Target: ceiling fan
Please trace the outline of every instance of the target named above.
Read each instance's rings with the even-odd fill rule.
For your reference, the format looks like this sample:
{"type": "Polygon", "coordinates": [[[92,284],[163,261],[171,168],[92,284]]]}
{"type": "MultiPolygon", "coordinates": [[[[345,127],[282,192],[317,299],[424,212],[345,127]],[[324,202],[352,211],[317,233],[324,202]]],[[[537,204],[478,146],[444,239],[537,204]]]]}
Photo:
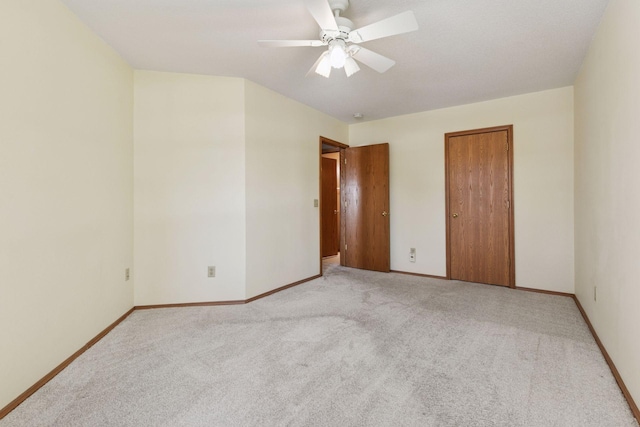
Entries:
{"type": "Polygon", "coordinates": [[[418,25],[413,11],[407,11],[372,24],[356,29],[352,21],[339,15],[349,7],[349,0],[304,0],[307,8],[320,27],[320,40],[261,40],[257,43],[264,47],[313,47],[328,46],[328,50],[324,51],[309,71],[307,76],[314,72],[328,78],[333,68],[344,68],[348,78],[360,70],[355,60],[364,64],[381,73],[385,72],[394,65],[395,61],[360,46],[360,43],[418,30],[418,25]]]}

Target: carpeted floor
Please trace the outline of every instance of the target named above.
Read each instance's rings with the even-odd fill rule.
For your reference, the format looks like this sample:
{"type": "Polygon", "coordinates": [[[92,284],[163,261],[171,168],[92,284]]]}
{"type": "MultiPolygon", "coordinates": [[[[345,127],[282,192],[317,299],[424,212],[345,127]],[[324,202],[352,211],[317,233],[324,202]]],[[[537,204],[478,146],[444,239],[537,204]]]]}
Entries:
{"type": "Polygon", "coordinates": [[[348,269],[328,263],[324,277],[243,306],[179,308],[137,311],[82,356],[0,422],[0,426],[449,426],[638,426],[611,373],[571,298],[510,290],[491,286],[348,269]]]}

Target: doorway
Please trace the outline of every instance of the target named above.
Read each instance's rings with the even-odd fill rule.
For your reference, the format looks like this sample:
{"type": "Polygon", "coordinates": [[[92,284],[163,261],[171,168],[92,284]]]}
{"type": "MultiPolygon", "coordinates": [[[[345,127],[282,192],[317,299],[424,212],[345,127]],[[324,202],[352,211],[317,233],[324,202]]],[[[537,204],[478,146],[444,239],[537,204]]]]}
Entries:
{"type": "Polygon", "coordinates": [[[497,127],[445,134],[446,227],[447,235],[447,279],[515,287],[515,269],[513,195],[513,125],[497,127]]]}
{"type": "Polygon", "coordinates": [[[340,201],[339,171],[340,169],[339,160],[340,153],[322,153],[322,210],[321,214],[322,230],[322,258],[337,256],[339,252],[339,245],[340,235],[339,231],[340,217],[340,201]]]}
{"type": "Polygon", "coordinates": [[[340,250],[342,237],[341,204],[341,163],[344,156],[344,150],[350,146],[327,138],[320,137],[320,254],[320,275],[323,271],[323,262],[334,262],[344,265],[342,261],[343,251],[340,250]]]}
{"type": "Polygon", "coordinates": [[[385,272],[390,272],[389,179],[389,143],[352,147],[320,136],[320,275],[323,271],[323,254],[332,255],[335,251],[334,225],[338,224],[337,231],[337,239],[339,243],[339,263],[343,266],[385,272]],[[338,158],[338,171],[334,170],[334,164],[326,158],[338,158]],[[339,175],[336,185],[333,181],[334,173],[339,175]],[[337,200],[332,197],[334,192],[337,196],[337,200]]]}

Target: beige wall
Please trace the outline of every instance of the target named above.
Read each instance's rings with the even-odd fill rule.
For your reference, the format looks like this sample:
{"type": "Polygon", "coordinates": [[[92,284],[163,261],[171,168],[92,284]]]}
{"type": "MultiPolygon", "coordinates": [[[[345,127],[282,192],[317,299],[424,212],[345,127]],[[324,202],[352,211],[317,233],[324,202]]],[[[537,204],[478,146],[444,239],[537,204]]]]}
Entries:
{"type": "Polygon", "coordinates": [[[135,71],[135,304],[140,305],[244,299],[317,274],[319,269],[319,251],[318,210],[312,203],[319,193],[318,138],[320,134],[347,140],[347,125],[257,85],[241,79],[143,71],[135,71]],[[207,265],[216,265],[216,279],[206,278],[207,265]]]}
{"type": "Polygon", "coordinates": [[[637,47],[640,36],[640,3],[636,0],[611,0],[575,85],[575,101],[576,107],[575,126],[576,142],[575,146],[576,250],[576,294],[636,402],[640,402],[640,309],[640,223],[637,218],[640,207],[640,52],[637,47]],[[597,285],[597,301],[594,301],[594,289],[597,285]]]}
{"type": "Polygon", "coordinates": [[[245,186],[244,83],[243,79],[143,71],[135,71],[135,228],[135,304],[140,305],[232,300],[245,299],[245,186]],[[211,265],[216,267],[216,278],[207,278],[207,268],[211,265]]]}
{"type": "Polygon", "coordinates": [[[132,266],[132,203],[133,72],[130,67],[58,1],[1,0],[0,5],[0,345],[0,409],[6,405],[80,348],[133,306],[133,281],[124,282],[124,269],[132,266]]]}
{"type": "Polygon", "coordinates": [[[390,142],[391,253],[391,268],[395,270],[442,276],[446,276],[445,195],[444,170],[444,133],[510,124],[514,124],[514,186],[516,277],[517,286],[573,293],[574,289],[573,230],[573,89],[568,87],[553,90],[358,124],[350,126],[349,144],[353,146],[390,142]],[[416,264],[409,262],[409,248],[416,248],[417,256],[416,264]]]}
{"type": "Polygon", "coordinates": [[[319,274],[319,209],[314,207],[313,200],[319,198],[319,135],[340,141],[346,141],[348,137],[348,128],[346,124],[247,80],[245,88],[246,122],[246,186],[247,290],[248,298],[284,285],[319,274]]]}

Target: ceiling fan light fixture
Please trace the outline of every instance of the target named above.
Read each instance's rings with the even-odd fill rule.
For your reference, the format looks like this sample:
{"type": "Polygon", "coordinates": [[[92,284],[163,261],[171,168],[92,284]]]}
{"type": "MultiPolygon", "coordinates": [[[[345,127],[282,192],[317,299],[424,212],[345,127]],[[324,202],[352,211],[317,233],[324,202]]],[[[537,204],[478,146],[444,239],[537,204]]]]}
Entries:
{"type": "Polygon", "coordinates": [[[329,78],[331,72],[332,66],[330,56],[326,53],[323,58],[321,60],[316,68],[315,72],[320,75],[326,78],[329,78]]]}
{"type": "Polygon", "coordinates": [[[344,67],[346,59],[349,57],[345,50],[345,43],[341,40],[333,40],[330,45],[329,52],[330,62],[332,67],[338,69],[344,67]]]}
{"type": "Polygon", "coordinates": [[[347,57],[345,61],[344,67],[347,77],[349,77],[359,71],[360,71],[360,69],[355,60],[351,57],[347,57]]]}

